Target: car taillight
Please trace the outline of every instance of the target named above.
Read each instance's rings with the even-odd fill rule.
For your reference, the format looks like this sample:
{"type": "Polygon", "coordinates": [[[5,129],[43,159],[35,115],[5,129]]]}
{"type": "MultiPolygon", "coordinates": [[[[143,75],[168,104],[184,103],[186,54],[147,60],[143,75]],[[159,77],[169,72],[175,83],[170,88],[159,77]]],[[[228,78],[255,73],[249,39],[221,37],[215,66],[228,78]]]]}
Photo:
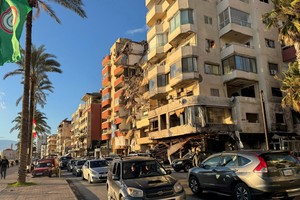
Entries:
{"type": "Polygon", "coordinates": [[[259,156],[258,157],[258,158],[260,162],[259,163],[253,171],[254,172],[265,172],[263,173],[268,172],[267,165],[263,158],[259,156]]]}

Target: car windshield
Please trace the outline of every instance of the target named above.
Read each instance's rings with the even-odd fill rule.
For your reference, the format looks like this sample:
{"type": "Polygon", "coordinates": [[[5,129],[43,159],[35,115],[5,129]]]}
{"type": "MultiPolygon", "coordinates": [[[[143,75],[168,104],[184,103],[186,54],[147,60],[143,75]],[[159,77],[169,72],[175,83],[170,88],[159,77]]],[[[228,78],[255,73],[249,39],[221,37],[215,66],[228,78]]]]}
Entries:
{"type": "Polygon", "coordinates": [[[39,168],[50,167],[51,165],[51,163],[49,162],[45,163],[39,163],[37,164],[37,168],[39,168]]]}
{"type": "Polygon", "coordinates": [[[193,157],[195,153],[191,152],[189,152],[182,157],[184,158],[188,158],[189,159],[193,157]]]}
{"type": "Polygon", "coordinates": [[[94,168],[103,167],[109,166],[108,165],[106,160],[98,160],[96,161],[91,161],[90,164],[90,168],[94,168]]]}
{"type": "Polygon", "coordinates": [[[79,160],[81,161],[77,161],[77,165],[82,165],[87,161],[85,160],[79,160]]]}
{"type": "Polygon", "coordinates": [[[166,172],[156,160],[146,160],[148,161],[124,162],[123,164],[123,168],[122,173],[123,179],[130,179],[147,177],[156,176],[166,175],[167,174],[166,172]]]}

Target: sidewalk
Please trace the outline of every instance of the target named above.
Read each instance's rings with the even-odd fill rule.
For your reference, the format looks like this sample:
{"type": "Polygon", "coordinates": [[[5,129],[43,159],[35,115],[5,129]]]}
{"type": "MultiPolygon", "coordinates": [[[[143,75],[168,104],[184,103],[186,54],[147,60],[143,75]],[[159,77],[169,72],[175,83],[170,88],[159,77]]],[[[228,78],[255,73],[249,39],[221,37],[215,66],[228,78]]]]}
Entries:
{"type": "Polygon", "coordinates": [[[31,178],[31,174],[27,174],[26,182],[31,182],[36,183],[36,185],[20,187],[10,187],[6,184],[16,182],[18,177],[18,166],[14,166],[7,169],[7,175],[6,179],[0,179],[0,199],[3,200],[42,200],[40,199],[47,200],[58,200],[62,199],[67,200],[75,200],[77,199],[72,191],[69,186],[65,179],[56,177],[55,176],[51,178],[47,177],[41,177],[31,178]]]}

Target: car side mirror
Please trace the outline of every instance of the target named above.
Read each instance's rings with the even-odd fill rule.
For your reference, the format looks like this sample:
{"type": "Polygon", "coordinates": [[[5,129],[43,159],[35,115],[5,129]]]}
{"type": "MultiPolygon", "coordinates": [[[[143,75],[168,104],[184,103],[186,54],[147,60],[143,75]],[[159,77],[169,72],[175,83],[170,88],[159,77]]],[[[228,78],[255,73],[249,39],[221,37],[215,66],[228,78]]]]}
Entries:
{"type": "Polygon", "coordinates": [[[115,175],[113,175],[112,178],[114,180],[119,180],[121,178],[119,176],[115,175]]]}
{"type": "Polygon", "coordinates": [[[166,170],[167,175],[168,174],[172,174],[172,171],[170,170],[166,170]]]}
{"type": "Polygon", "coordinates": [[[201,168],[205,168],[205,165],[201,163],[202,164],[199,164],[200,169],[201,168]]]}

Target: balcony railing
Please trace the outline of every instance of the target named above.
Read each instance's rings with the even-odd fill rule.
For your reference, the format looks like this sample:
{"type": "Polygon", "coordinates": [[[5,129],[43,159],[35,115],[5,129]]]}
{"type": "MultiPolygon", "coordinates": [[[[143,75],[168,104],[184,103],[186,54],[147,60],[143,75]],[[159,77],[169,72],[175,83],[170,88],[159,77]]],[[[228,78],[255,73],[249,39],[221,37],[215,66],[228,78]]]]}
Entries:
{"type": "Polygon", "coordinates": [[[219,24],[221,30],[223,28],[228,24],[231,23],[238,24],[238,25],[251,28],[251,23],[248,22],[237,18],[232,17],[230,18],[229,18],[225,20],[219,24]]]}

